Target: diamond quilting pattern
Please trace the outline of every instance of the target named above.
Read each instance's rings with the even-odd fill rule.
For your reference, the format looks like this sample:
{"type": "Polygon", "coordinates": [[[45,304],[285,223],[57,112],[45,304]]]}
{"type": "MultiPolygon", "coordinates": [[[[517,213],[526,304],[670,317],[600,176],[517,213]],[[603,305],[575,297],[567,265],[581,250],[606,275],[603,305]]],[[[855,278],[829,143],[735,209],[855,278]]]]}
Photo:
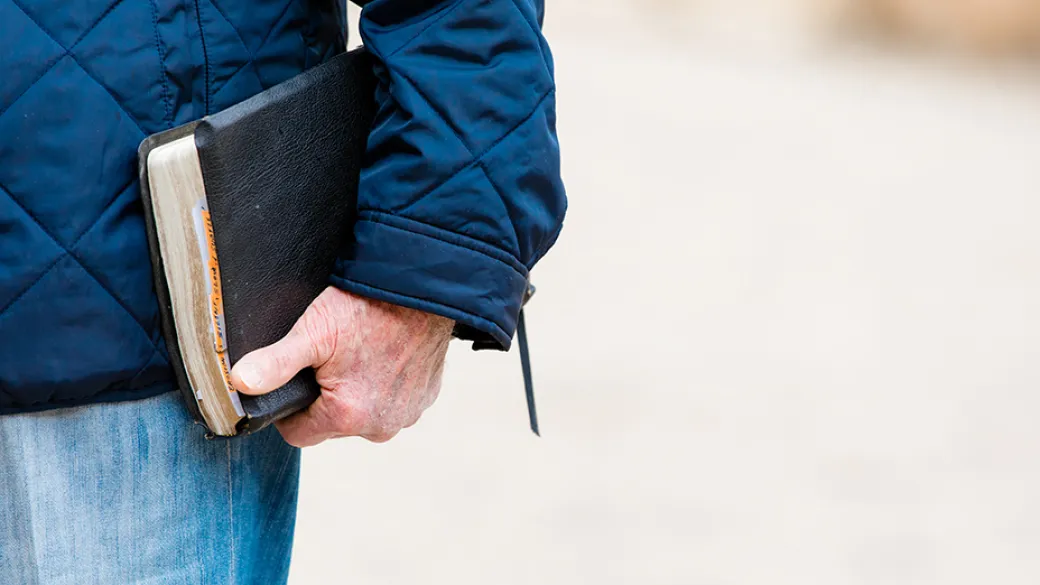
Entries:
{"type": "Polygon", "coordinates": [[[125,22],[152,23],[152,6],[150,2],[124,1],[119,4],[70,50],[78,65],[98,83],[103,86],[140,126],[149,134],[164,129],[168,113],[165,105],[170,96],[164,94],[164,76],[153,26],[126,27],[125,22]]]}
{"type": "MultiPolygon", "coordinates": [[[[89,394],[132,376],[163,359],[155,348],[156,321],[145,245],[137,257],[124,259],[138,263],[136,271],[120,272],[124,265],[112,259],[112,249],[126,244],[126,237],[143,238],[143,229],[116,231],[102,246],[89,235],[118,223],[141,221],[132,210],[136,202],[136,146],[144,136],[139,118],[158,128],[164,115],[149,115],[151,110],[163,111],[162,97],[140,89],[160,86],[162,71],[154,45],[147,51],[132,26],[116,30],[108,19],[120,9],[121,0],[82,0],[73,11],[55,3],[35,2],[30,6],[0,0],[0,21],[7,36],[0,38],[5,64],[13,63],[0,88],[0,201],[0,232],[18,244],[0,251],[0,338],[15,339],[18,332],[60,327],[62,335],[30,335],[27,340],[42,346],[31,351],[33,366],[6,364],[9,359],[24,359],[26,347],[6,346],[0,353],[0,388],[27,393],[22,397],[0,395],[0,409],[12,399],[27,404],[48,398],[39,392],[54,392],[54,400],[75,400],[77,392],[89,394]],[[129,68],[142,70],[132,59],[153,58],[157,83],[135,83],[136,95],[121,76],[129,68]],[[122,63],[104,60],[102,44],[122,63]],[[66,356],[87,351],[80,366],[66,356]],[[48,359],[61,360],[61,364],[45,364],[48,359]],[[46,299],[64,299],[57,306],[46,299]],[[89,72],[81,64],[95,65],[89,72]],[[63,388],[63,380],[76,387],[63,388]]],[[[144,9],[143,14],[120,14],[122,22],[151,23],[150,2],[126,2],[129,11],[144,9]]]]}
{"type": "Polygon", "coordinates": [[[0,190],[0,232],[20,244],[16,247],[0,246],[0,314],[52,267],[54,263],[64,255],[64,251],[35,223],[23,211],[4,191],[0,190]]]}
{"type": "Polygon", "coordinates": [[[28,403],[43,397],[61,400],[71,400],[128,379],[136,373],[157,351],[151,339],[130,316],[121,310],[111,296],[99,293],[96,283],[71,256],[65,256],[16,302],[0,315],[0,339],[18,339],[21,346],[18,352],[0,351],[0,386],[20,392],[19,401],[28,403]],[[47,335],[29,334],[37,330],[64,331],[64,335],[47,335]],[[21,356],[34,356],[30,366],[15,361],[21,356]],[[103,329],[93,325],[100,320],[107,324],[103,329]],[[75,302],[50,302],[64,297],[75,302]],[[82,359],[69,359],[79,355],[82,359]]]}
{"type": "Polygon", "coordinates": [[[220,0],[202,0],[212,5],[217,15],[233,30],[242,46],[250,57],[254,55],[264,37],[268,31],[267,19],[250,18],[249,11],[257,9],[255,4],[242,2],[224,2],[220,0]]]}
{"type": "Polygon", "coordinates": [[[228,50],[220,65],[214,65],[211,70],[212,81],[211,104],[213,110],[220,110],[240,101],[240,96],[253,94],[287,79],[306,68],[304,39],[300,32],[301,23],[306,17],[307,3],[296,0],[256,0],[252,2],[199,0],[201,5],[210,7],[203,16],[207,34],[213,44],[218,44],[228,50]]]}
{"type": "MultiPolygon", "coordinates": [[[[309,43],[306,0],[200,0],[179,5],[131,0],[77,0],[74,7],[57,0],[0,0],[0,53],[5,69],[0,91],[0,233],[16,246],[0,247],[0,341],[14,339],[27,331],[62,330],[62,335],[34,334],[17,348],[0,342],[0,411],[47,401],[76,401],[104,391],[139,387],[168,379],[158,326],[136,181],[136,148],[143,136],[200,114],[206,106],[212,111],[228,106],[305,69],[309,43]],[[83,357],[79,363],[66,358],[73,354],[83,357]]],[[[321,44],[315,54],[326,54],[321,44]]]]}
{"type": "Polygon", "coordinates": [[[0,185],[39,223],[65,247],[70,246],[96,219],[108,204],[135,176],[136,146],[145,136],[115,102],[111,95],[87,76],[71,57],[66,56],[34,85],[0,117],[0,159],[6,162],[0,166],[0,185]],[[90,120],[92,131],[83,132],[84,120],[90,120]],[[79,148],[70,148],[70,144],[81,143],[79,148]]]}
{"type": "Polygon", "coordinates": [[[140,193],[136,182],[128,186],[105,210],[97,221],[70,250],[85,270],[93,276],[146,331],[154,331],[157,325],[156,305],[152,297],[152,273],[142,216],[139,211],[140,193]]]}
{"type": "MultiPolygon", "coordinates": [[[[12,0],[13,4],[30,17],[36,26],[66,48],[71,47],[111,12],[114,7],[125,0],[76,0],[75,9],[70,9],[66,1],[58,0],[24,2],[20,0],[12,0]]],[[[5,26],[5,31],[9,29],[5,26]]]]}
{"type": "Polygon", "coordinates": [[[64,53],[63,49],[49,38],[28,16],[12,3],[0,2],[0,23],[5,23],[6,34],[0,36],[0,55],[4,55],[6,65],[3,80],[0,84],[0,113],[12,103],[49,69],[53,66],[64,53]]]}

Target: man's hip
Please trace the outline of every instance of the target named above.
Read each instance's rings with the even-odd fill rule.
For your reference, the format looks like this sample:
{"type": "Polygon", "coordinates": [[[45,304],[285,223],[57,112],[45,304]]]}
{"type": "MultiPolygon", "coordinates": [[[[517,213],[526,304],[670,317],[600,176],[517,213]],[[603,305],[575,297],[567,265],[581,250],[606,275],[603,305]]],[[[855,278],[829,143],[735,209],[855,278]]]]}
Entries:
{"type": "Polygon", "coordinates": [[[0,583],[89,585],[94,584],[284,583],[287,577],[295,517],[299,469],[299,451],[287,445],[274,429],[232,441],[210,441],[190,420],[176,392],[143,400],[90,406],[0,418],[0,583]]]}

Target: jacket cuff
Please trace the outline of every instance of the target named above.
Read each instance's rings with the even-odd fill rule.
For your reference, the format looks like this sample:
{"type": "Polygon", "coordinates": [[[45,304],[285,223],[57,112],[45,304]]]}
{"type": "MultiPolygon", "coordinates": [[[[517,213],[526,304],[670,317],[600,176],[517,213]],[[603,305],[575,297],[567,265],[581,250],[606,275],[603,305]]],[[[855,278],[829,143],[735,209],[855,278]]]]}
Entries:
{"type": "Polygon", "coordinates": [[[354,239],[337,262],[330,283],[340,289],[370,298],[446,317],[457,321],[456,333],[478,342],[492,342],[501,349],[509,350],[528,280],[528,270],[509,254],[480,241],[406,218],[373,211],[362,211],[354,228],[354,239]]]}

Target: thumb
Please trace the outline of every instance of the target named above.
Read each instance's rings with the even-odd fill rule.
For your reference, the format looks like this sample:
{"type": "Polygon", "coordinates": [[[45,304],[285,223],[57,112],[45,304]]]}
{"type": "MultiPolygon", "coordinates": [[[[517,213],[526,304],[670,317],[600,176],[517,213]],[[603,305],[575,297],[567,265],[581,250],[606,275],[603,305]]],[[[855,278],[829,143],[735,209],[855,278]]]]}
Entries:
{"type": "Polygon", "coordinates": [[[315,357],[315,345],[298,322],[286,336],[272,345],[255,350],[242,357],[231,370],[231,382],[235,389],[245,394],[254,395],[266,394],[283,386],[304,368],[314,365],[315,357]]]}

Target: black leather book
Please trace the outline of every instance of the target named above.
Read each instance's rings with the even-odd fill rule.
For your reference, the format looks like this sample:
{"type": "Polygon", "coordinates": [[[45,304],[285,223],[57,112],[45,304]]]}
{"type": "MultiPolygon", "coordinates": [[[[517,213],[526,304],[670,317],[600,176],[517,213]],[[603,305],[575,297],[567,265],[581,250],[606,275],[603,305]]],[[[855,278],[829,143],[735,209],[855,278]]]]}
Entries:
{"type": "Polygon", "coordinates": [[[147,138],[139,149],[141,187],[163,333],[179,386],[192,413],[213,435],[230,436],[254,432],[309,405],[320,393],[311,369],[269,395],[254,397],[237,394],[228,381],[229,368],[246,353],[274,342],[286,334],[311,301],[324,290],[336,257],[352,234],[360,169],[374,112],[375,81],[368,56],[362,50],[346,53],[222,112],[147,138]]]}

